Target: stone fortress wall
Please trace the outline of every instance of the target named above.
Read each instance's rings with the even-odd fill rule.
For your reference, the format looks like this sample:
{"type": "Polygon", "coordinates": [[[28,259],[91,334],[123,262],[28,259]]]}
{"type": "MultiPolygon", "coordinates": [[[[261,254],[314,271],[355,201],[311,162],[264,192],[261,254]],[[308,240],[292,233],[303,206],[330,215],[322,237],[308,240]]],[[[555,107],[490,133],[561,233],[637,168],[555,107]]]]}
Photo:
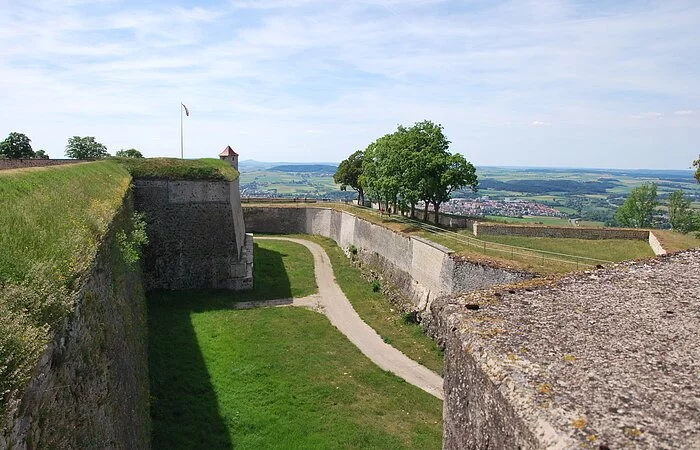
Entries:
{"type": "Polygon", "coordinates": [[[640,240],[647,240],[649,236],[649,231],[640,229],[614,228],[574,227],[539,226],[517,225],[500,224],[494,223],[475,222],[473,225],[473,230],[475,237],[481,234],[492,235],[523,236],[536,237],[563,238],[590,239],[590,240],[611,239],[640,240]]]}
{"type": "Polygon", "coordinates": [[[18,402],[8,405],[8,413],[0,431],[0,448],[22,449],[31,448],[147,448],[150,441],[149,386],[148,371],[146,305],[140,269],[131,270],[121,261],[115,234],[131,220],[133,212],[133,199],[128,193],[121,210],[110,225],[110,231],[99,249],[91,268],[82,278],[73,313],[58,326],[48,346],[34,370],[34,375],[18,402]]]}
{"type": "Polygon", "coordinates": [[[253,236],[245,233],[237,182],[220,181],[142,180],[137,178],[134,182],[137,209],[145,212],[149,242],[144,257],[144,281],[146,290],[159,289],[199,289],[218,288],[240,290],[253,288],[253,236]]]}
{"type": "Polygon", "coordinates": [[[262,233],[292,234],[296,233],[315,234],[331,238],[342,248],[346,249],[351,245],[356,247],[361,258],[379,268],[387,278],[410,298],[418,311],[429,314],[430,304],[435,298],[441,295],[478,289],[497,284],[513,282],[533,277],[527,273],[475,263],[454,257],[450,249],[423,239],[398,233],[343,211],[313,207],[251,207],[243,207],[246,231],[262,233]]]}

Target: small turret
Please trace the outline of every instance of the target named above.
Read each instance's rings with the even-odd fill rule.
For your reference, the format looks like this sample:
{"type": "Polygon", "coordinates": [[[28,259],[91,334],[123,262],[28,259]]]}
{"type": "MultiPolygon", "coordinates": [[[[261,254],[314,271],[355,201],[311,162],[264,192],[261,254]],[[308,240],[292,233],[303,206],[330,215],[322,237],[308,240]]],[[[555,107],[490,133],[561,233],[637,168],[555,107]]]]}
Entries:
{"type": "Polygon", "coordinates": [[[220,159],[229,161],[232,167],[238,170],[238,154],[233,150],[231,146],[227,146],[219,155],[220,159]]]}

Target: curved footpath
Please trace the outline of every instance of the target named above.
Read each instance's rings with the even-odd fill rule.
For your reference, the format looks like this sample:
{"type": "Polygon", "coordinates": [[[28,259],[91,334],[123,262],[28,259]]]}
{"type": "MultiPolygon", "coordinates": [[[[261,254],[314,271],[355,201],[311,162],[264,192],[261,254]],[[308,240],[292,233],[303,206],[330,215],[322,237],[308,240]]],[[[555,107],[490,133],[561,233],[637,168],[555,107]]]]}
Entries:
{"type": "Polygon", "coordinates": [[[239,304],[238,308],[291,305],[309,307],[320,310],[363,354],[384,370],[389,371],[436,397],[443,400],[443,379],[432,371],[412,360],[395,348],[385,343],[377,333],[360,318],[336,282],[329,258],[320,245],[303,239],[275,237],[254,237],[258,239],[285,240],[303,245],[311,251],[314,261],[315,278],[318,286],[318,294],[300,299],[286,299],[257,302],[247,302],[239,304]]]}

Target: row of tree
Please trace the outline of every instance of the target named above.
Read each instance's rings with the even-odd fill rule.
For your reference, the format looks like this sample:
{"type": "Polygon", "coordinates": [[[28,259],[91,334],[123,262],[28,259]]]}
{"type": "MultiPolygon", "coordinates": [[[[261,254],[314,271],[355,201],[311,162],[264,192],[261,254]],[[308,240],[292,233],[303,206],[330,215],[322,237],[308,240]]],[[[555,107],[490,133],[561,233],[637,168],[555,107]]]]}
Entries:
{"type": "Polygon", "coordinates": [[[459,153],[450,153],[449,148],[450,141],[444,136],[442,125],[426,120],[409,127],[399,126],[395,132],[381,137],[369,145],[364,151],[358,150],[341,162],[333,179],[344,190],[350,187],[358,192],[358,203],[363,205],[365,195],[388,211],[408,213],[414,218],[416,205],[422,202],[426,216],[431,204],[435,213],[435,223],[439,221],[440,206],[451,198],[452,192],[469,187],[475,191],[478,183],[475,167],[459,153]]]}
{"type": "MultiPolygon", "coordinates": [[[[49,159],[48,154],[43,150],[34,151],[31,145],[31,141],[25,134],[16,132],[11,132],[6,139],[0,142],[0,157],[15,159],[49,159]]],[[[105,145],[97,141],[91,136],[82,137],[78,136],[73,136],[68,141],[65,151],[66,156],[73,159],[98,159],[110,156],[105,145]]],[[[144,156],[137,150],[132,148],[120,150],[116,152],[116,156],[123,157],[141,158],[144,156]]]]}
{"type": "MultiPolygon", "coordinates": [[[[647,183],[633,189],[624,204],[617,209],[615,216],[616,222],[622,226],[637,228],[651,228],[654,224],[654,215],[659,205],[657,194],[657,185],[653,183],[647,183]]],[[[685,233],[700,230],[700,214],[694,212],[691,207],[691,200],[687,198],[682,190],[678,190],[669,195],[667,203],[669,222],[673,230],[685,233]]],[[[700,183],[700,171],[695,175],[700,183]]]]}

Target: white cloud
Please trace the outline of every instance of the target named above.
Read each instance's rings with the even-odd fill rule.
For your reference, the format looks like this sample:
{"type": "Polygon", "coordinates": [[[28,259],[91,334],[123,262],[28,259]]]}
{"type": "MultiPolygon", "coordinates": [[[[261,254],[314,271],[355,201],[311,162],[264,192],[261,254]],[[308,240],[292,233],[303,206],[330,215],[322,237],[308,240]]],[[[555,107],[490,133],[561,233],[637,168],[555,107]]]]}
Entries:
{"type": "Polygon", "coordinates": [[[664,115],[660,112],[647,112],[643,113],[640,113],[629,116],[633,119],[638,120],[646,120],[651,119],[649,120],[658,119],[662,119],[664,115]]]}
{"type": "Polygon", "coordinates": [[[697,112],[693,110],[678,110],[674,112],[675,117],[676,116],[693,116],[697,114],[697,112]]]}
{"type": "MultiPolygon", "coordinates": [[[[7,12],[0,16],[0,89],[0,135],[22,128],[31,131],[30,137],[44,147],[61,149],[72,134],[100,135],[109,147],[139,147],[149,156],[177,147],[178,103],[182,100],[194,111],[185,131],[199,157],[225,141],[262,159],[286,159],[283,152],[293,146],[297,159],[340,159],[401,124],[427,119],[443,123],[456,151],[484,146],[483,163],[507,162],[528,133],[543,137],[530,128],[558,124],[545,134],[580,132],[584,144],[614,130],[615,147],[633,149],[639,126],[628,119],[661,119],[663,111],[700,102],[696,41],[700,41],[700,5],[693,0],[605,6],[563,0],[473,3],[435,0],[331,2],[316,0],[227,0],[203,8],[144,3],[136,9],[109,0],[95,5],[85,0],[58,0],[50,2],[5,2],[7,12]],[[489,136],[476,143],[473,137],[486,131],[489,136]],[[312,135],[323,129],[324,140],[312,135]]],[[[654,127],[659,138],[679,135],[673,126],[687,126],[688,145],[677,146],[678,157],[700,138],[700,127],[693,121],[648,120],[643,126],[654,127]]],[[[567,156],[556,153],[552,143],[533,141],[530,156],[550,165],[567,156]]],[[[684,109],[673,116],[693,115],[684,109]]]]}

